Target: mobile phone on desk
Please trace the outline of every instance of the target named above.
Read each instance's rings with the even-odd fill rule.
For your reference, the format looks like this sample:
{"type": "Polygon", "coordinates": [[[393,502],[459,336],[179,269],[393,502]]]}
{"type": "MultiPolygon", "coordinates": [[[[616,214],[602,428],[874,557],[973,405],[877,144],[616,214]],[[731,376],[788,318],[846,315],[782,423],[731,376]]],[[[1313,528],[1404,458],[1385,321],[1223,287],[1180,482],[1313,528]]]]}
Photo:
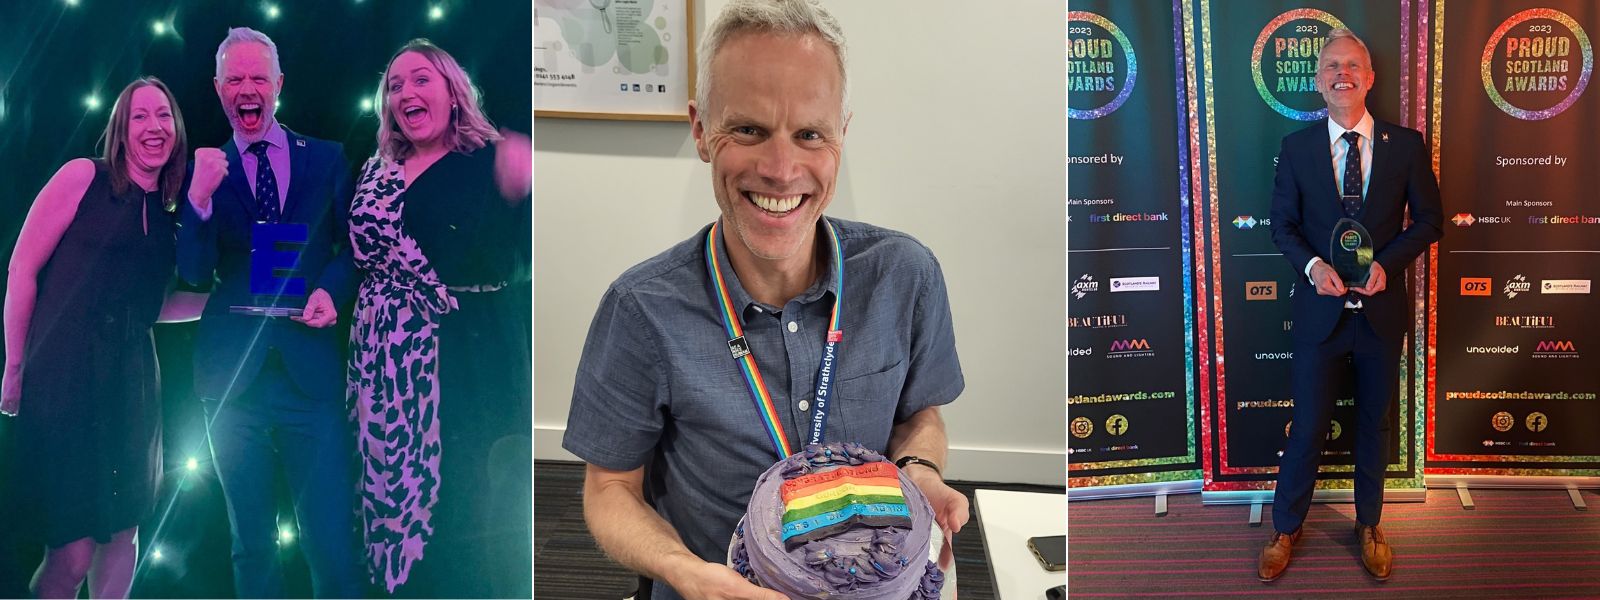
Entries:
{"type": "Polygon", "coordinates": [[[1047,600],[1065,600],[1066,596],[1066,585],[1061,585],[1050,588],[1046,591],[1046,596],[1047,600]]]}
{"type": "Polygon", "coordinates": [[[1044,568],[1049,571],[1065,571],[1066,559],[1065,534],[1056,536],[1042,536],[1029,538],[1027,542],[1029,549],[1044,568]]]}

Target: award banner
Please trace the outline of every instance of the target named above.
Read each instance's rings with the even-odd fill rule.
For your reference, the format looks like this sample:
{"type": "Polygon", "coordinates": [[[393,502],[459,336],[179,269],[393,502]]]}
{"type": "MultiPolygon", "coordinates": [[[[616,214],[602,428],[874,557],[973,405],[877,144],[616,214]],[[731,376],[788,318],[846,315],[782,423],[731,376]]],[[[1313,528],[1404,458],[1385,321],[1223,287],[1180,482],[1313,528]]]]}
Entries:
{"type": "Polygon", "coordinates": [[[1593,84],[1594,50],[1591,37],[1600,31],[1600,5],[1590,0],[1543,0],[1487,2],[1438,1],[1435,8],[1443,23],[1442,48],[1436,53],[1440,78],[1433,100],[1438,121],[1433,140],[1447,220],[1445,237],[1430,256],[1438,273],[1429,292],[1437,296],[1435,355],[1427,385],[1427,470],[1428,476],[1486,475],[1531,478],[1600,476],[1600,399],[1600,329],[1594,322],[1592,284],[1600,275],[1600,207],[1595,180],[1600,160],[1591,143],[1600,126],[1600,95],[1593,84]]]}
{"type": "MultiPolygon", "coordinates": [[[[1207,180],[1202,255],[1210,259],[1197,274],[1206,291],[1199,301],[1202,348],[1197,360],[1202,380],[1215,382],[1202,388],[1201,419],[1204,490],[1208,492],[1248,492],[1253,500],[1274,486],[1280,455],[1287,442],[1294,405],[1288,371],[1293,359],[1291,297],[1297,293],[1315,293],[1296,265],[1290,265],[1272,242],[1270,208],[1278,152],[1283,136],[1320,122],[1326,115],[1325,103],[1316,88],[1317,55],[1332,28],[1351,28],[1370,49],[1377,80],[1366,101],[1374,117],[1418,129],[1422,117],[1408,113],[1421,104],[1418,81],[1427,81],[1419,65],[1428,6],[1413,1],[1201,0],[1199,10],[1201,57],[1196,78],[1209,82],[1203,97],[1207,180]]],[[[1403,354],[1397,406],[1392,413],[1388,487],[1421,490],[1421,415],[1415,394],[1422,354],[1410,340],[1420,338],[1425,311],[1420,309],[1403,354]]],[[[1350,489],[1355,416],[1352,384],[1339,393],[1318,482],[1319,489],[1350,489]]],[[[1363,249],[1356,236],[1343,241],[1354,261],[1363,249]]],[[[1420,304],[1423,286],[1413,283],[1414,303],[1420,304]]],[[[1217,501],[1238,501],[1240,497],[1220,494],[1217,501]]]]}
{"type": "Polygon", "coordinates": [[[1192,35],[1185,35],[1188,2],[1173,0],[1102,0],[1074,2],[1067,19],[1069,296],[1068,300],[1069,390],[1068,482],[1074,499],[1197,490],[1199,478],[1195,403],[1192,218],[1194,122],[1194,81],[1186,78],[1192,35]]]}

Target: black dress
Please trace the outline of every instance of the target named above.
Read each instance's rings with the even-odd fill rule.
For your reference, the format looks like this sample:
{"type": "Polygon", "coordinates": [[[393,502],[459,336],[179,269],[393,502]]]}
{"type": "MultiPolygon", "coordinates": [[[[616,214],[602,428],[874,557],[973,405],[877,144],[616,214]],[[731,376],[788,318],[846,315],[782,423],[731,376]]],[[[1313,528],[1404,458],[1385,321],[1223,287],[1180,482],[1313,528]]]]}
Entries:
{"type": "Polygon", "coordinates": [[[362,503],[367,562],[377,584],[398,597],[528,597],[531,593],[531,303],[528,267],[531,250],[531,203],[525,199],[513,207],[500,196],[494,180],[494,149],[488,146],[469,155],[451,151],[406,187],[403,165],[373,158],[363,170],[351,212],[351,232],[356,264],[363,274],[351,333],[350,394],[358,425],[358,446],[363,462],[362,503]]]}
{"type": "Polygon", "coordinates": [[[95,159],[96,174],[57,246],[39,274],[36,300],[25,346],[21,403],[17,426],[17,493],[26,520],[52,548],[89,536],[104,544],[116,532],[136,526],[151,511],[161,467],[159,376],[151,328],[158,316],[175,269],[175,221],[156,192],[146,193],[133,184],[124,194],[113,194],[107,164],[95,159]]]}

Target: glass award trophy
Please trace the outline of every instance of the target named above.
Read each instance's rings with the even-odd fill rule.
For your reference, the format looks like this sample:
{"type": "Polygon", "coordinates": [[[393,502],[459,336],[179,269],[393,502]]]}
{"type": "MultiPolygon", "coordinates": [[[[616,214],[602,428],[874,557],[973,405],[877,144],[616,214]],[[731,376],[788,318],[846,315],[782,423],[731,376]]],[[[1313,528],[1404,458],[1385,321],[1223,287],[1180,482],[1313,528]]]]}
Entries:
{"type": "Polygon", "coordinates": [[[301,252],[308,242],[308,226],[303,223],[273,223],[259,222],[252,225],[250,275],[251,305],[230,305],[230,313],[270,317],[288,317],[302,314],[306,288],[304,278],[298,276],[301,252]],[[296,305],[289,306],[281,305],[284,299],[296,305]]]}
{"type": "Polygon", "coordinates": [[[1336,224],[1331,235],[1329,251],[1329,262],[1346,287],[1360,287],[1365,285],[1369,277],[1370,268],[1373,261],[1373,250],[1371,234],[1359,222],[1351,218],[1342,218],[1336,224]]]}

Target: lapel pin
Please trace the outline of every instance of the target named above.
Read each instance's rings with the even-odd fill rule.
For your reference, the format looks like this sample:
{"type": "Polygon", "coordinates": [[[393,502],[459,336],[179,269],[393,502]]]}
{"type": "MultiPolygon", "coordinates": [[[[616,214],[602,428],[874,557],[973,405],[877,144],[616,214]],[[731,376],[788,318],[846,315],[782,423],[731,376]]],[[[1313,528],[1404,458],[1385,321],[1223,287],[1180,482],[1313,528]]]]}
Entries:
{"type": "MultiPolygon", "coordinates": [[[[306,142],[302,139],[296,139],[296,147],[306,147],[306,142]]],[[[1384,138],[1387,142],[1387,134],[1385,134],[1384,138]]]]}
{"type": "Polygon", "coordinates": [[[1384,142],[1388,142],[1390,137],[1389,133],[1385,132],[1381,134],[1381,140],[1384,142]]]}

